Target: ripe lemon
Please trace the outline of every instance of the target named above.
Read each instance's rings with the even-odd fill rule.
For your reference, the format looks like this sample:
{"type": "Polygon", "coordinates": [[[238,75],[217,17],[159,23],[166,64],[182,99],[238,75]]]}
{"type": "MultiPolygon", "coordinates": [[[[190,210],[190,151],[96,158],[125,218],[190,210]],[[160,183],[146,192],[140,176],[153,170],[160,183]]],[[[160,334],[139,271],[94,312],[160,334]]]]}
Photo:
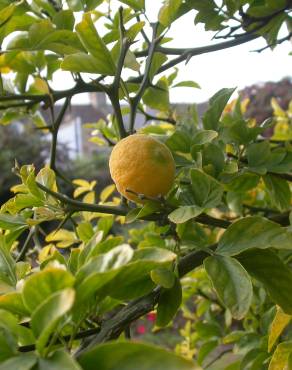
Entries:
{"type": "Polygon", "coordinates": [[[142,202],[134,193],[142,194],[148,197],[156,197],[167,194],[173,184],[175,173],[175,164],[171,153],[167,146],[153,138],[143,134],[134,134],[123,139],[115,145],[110,156],[109,165],[111,176],[116,185],[119,192],[128,199],[137,202],[142,202]]]}

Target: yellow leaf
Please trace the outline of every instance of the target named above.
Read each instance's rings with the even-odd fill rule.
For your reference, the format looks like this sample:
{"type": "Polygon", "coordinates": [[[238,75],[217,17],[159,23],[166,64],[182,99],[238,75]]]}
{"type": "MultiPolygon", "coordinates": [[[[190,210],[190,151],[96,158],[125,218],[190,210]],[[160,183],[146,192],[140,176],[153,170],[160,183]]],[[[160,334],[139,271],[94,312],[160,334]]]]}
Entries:
{"type": "Polygon", "coordinates": [[[81,179],[75,179],[71,182],[73,182],[73,184],[83,187],[89,188],[90,187],[90,183],[88,181],[81,179]]]}
{"type": "Polygon", "coordinates": [[[90,191],[90,189],[83,187],[78,187],[78,188],[74,190],[73,197],[76,198],[82,194],[84,194],[86,192],[90,191]]]}
{"type": "Polygon", "coordinates": [[[95,193],[94,191],[90,191],[90,192],[86,194],[83,198],[83,202],[93,204],[95,203],[95,193]]]}
{"type": "Polygon", "coordinates": [[[275,343],[280,336],[283,331],[287,326],[290,322],[292,318],[292,316],[284,313],[282,309],[279,307],[277,307],[277,311],[273,321],[270,327],[269,333],[268,344],[268,351],[270,352],[272,349],[275,343]]]}
{"type": "Polygon", "coordinates": [[[274,115],[282,117],[286,117],[286,113],[281,107],[278,102],[276,98],[273,97],[271,100],[271,105],[273,109],[274,113],[274,115]]]}
{"type": "Polygon", "coordinates": [[[17,193],[27,193],[28,191],[27,192],[27,188],[24,184],[20,184],[18,185],[12,186],[10,189],[10,191],[16,194],[17,193]]]}
{"type": "Polygon", "coordinates": [[[100,198],[101,202],[105,202],[109,197],[115,190],[115,185],[113,184],[111,185],[110,185],[104,188],[100,194],[100,198]]]}
{"type": "Polygon", "coordinates": [[[0,55],[0,73],[6,74],[4,73],[9,73],[11,70],[7,64],[5,54],[1,54],[3,55],[0,55]]]}
{"type": "Polygon", "coordinates": [[[51,232],[51,233],[46,236],[46,240],[47,242],[62,241],[72,242],[72,243],[77,241],[75,234],[75,233],[65,229],[59,229],[61,230],[51,232]]]}
{"type": "Polygon", "coordinates": [[[55,246],[52,244],[48,244],[48,245],[42,248],[39,253],[38,258],[39,263],[41,263],[45,261],[51,253],[55,250],[55,246]]]}
{"type": "Polygon", "coordinates": [[[47,83],[44,79],[37,77],[36,77],[34,82],[32,86],[31,87],[33,90],[39,93],[50,95],[50,92],[49,87],[47,83]]]}
{"type": "Polygon", "coordinates": [[[290,354],[292,353],[292,341],[286,341],[288,342],[283,342],[278,345],[274,353],[270,363],[269,368],[268,370],[289,370],[290,368],[291,367],[287,368],[290,354]]]}
{"type": "Polygon", "coordinates": [[[102,146],[106,145],[106,144],[105,140],[97,136],[96,136],[89,138],[88,141],[98,145],[98,146],[102,146]]]}

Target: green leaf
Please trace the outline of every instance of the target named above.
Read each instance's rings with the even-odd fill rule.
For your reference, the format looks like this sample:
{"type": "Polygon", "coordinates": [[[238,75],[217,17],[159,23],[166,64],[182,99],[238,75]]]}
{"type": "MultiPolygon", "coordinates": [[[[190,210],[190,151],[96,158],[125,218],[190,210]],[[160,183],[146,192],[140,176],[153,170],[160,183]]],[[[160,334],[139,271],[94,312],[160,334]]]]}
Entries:
{"type": "Polygon", "coordinates": [[[133,249],[129,245],[125,244],[116,247],[112,249],[107,253],[98,255],[90,259],[88,263],[83,266],[78,272],[76,276],[77,278],[77,299],[81,301],[86,299],[92,294],[100,289],[117,275],[123,265],[125,265],[132,259],[133,255],[133,249]]]}
{"type": "Polygon", "coordinates": [[[269,353],[272,349],[277,340],[285,329],[289,324],[291,322],[292,316],[285,313],[283,311],[280,307],[277,307],[277,311],[272,323],[269,329],[268,346],[269,353]]]}
{"type": "Polygon", "coordinates": [[[192,206],[182,206],[171,212],[168,216],[169,220],[174,223],[179,224],[186,222],[191,219],[196,217],[203,212],[203,208],[199,207],[195,205],[190,205],[192,206]]]}
{"type": "Polygon", "coordinates": [[[151,67],[150,65],[149,78],[151,82],[152,80],[161,66],[167,61],[167,56],[166,58],[165,54],[159,52],[155,52],[153,57],[152,60],[151,67]]]}
{"type": "Polygon", "coordinates": [[[97,74],[99,73],[104,74],[108,74],[108,71],[105,71],[103,66],[98,59],[90,55],[83,53],[77,53],[66,56],[61,64],[61,68],[66,71],[77,72],[92,73],[97,74]]]}
{"type": "Polygon", "coordinates": [[[68,288],[55,293],[51,295],[46,299],[42,302],[34,312],[31,318],[31,327],[33,332],[37,339],[36,343],[36,347],[39,352],[42,352],[47,343],[50,336],[56,329],[58,324],[62,318],[72,307],[74,302],[75,294],[74,289],[68,288]]]}
{"type": "Polygon", "coordinates": [[[218,341],[216,340],[210,340],[212,341],[205,342],[200,348],[198,352],[196,357],[199,365],[202,365],[202,363],[207,356],[218,346],[218,341]]]}
{"type": "Polygon", "coordinates": [[[4,230],[23,229],[29,228],[26,222],[24,217],[20,215],[0,214],[0,228],[4,229],[4,230]]]}
{"type": "Polygon", "coordinates": [[[263,178],[267,191],[272,201],[272,204],[282,212],[289,209],[291,202],[291,193],[290,189],[289,184],[286,180],[280,178],[272,175],[267,175],[263,177],[263,178]]]}
{"type": "Polygon", "coordinates": [[[69,7],[72,11],[76,11],[76,12],[84,10],[83,4],[84,2],[84,0],[68,0],[66,1],[69,7]]]}
{"type": "Polygon", "coordinates": [[[13,290],[16,284],[17,279],[16,278],[15,262],[14,261],[6,247],[4,237],[0,235],[0,294],[7,293],[5,292],[13,290]]]}
{"type": "Polygon", "coordinates": [[[121,0],[119,1],[127,5],[135,10],[144,10],[145,8],[145,0],[121,0]]]}
{"type": "Polygon", "coordinates": [[[115,75],[115,64],[109,51],[105,45],[103,41],[98,34],[91,18],[91,13],[87,13],[83,15],[82,21],[76,25],[76,31],[83,45],[88,52],[95,58],[96,62],[96,73],[111,75],[115,75]]]}
{"type": "Polygon", "coordinates": [[[78,236],[82,241],[86,243],[92,238],[94,234],[94,230],[91,223],[89,222],[83,222],[79,224],[76,229],[78,236]]]}
{"type": "Polygon", "coordinates": [[[208,143],[204,145],[202,153],[202,158],[203,170],[207,170],[205,169],[211,166],[211,170],[207,172],[212,175],[217,177],[221,172],[225,166],[225,162],[224,153],[222,149],[219,146],[212,143],[208,143]]]}
{"type": "MultiPolygon", "coordinates": [[[[17,352],[17,344],[15,336],[9,331],[6,329],[2,327],[0,327],[0,362],[1,362],[13,356],[16,356],[17,352]]],[[[3,369],[6,370],[6,368],[3,369]]]]}
{"type": "Polygon", "coordinates": [[[278,370],[287,369],[286,365],[288,365],[288,360],[290,355],[292,351],[292,341],[287,341],[279,344],[276,349],[269,365],[269,370],[278,370]]]}
{"type": "Polygon", "coordinates": [[[108,343],[97,346],[81,356],[79,362],[84,370],[95,370],[98,368],[104,370],[131,370],[136,369],[138,364],[140,370],[195,370],[194,363],[181,357],[180,357],[173,353],[159,347],[147,344],[128,342],[108,343]]]}
{"type": "Polygon", "coordinates": [[[16,337],[18,336],[18,322],[16,316],[11,313],[11,312],[1,309],[0,310],[0,327],[5,329],[10,332],[16,337]]]}
{"type": "Polygon", "coordinates": [[[38,370],[82,370],[80,366],[78,364],[68,353],[63,350],[58,350],[51,356],[45,359],[41,358],[39,361],[38,370]]]}
{"type": "Polygon", "coordinates": [[[176,151],[184,153],[189,153],[190,150],[191,140],[188,134],[182,131],[177,130],[167,139],[165,143],[172,151],[176,151]]]}
{"type": "Polygon", "coordinates": [[[185,87],[196,88],[200,89],[201,88],[199,84],[193,81],[182,81],[172,86],[173,88],[178,87],[185,87]]]}
{"type": "Polygon", "coordinates": [[[170,270],[165,268],[157,268],[159,269],[152,270],[150,276],[151,274],[151,278],[155,284],[162,286],[164,288],[168,289],[172,288],[175,282],[175,277],[174,273],[170,270]]]}
{"type": "Polygon", "coordinates": [[[256,174],[252,173],[235,173],[235,174],[231,176],[231,180],[230,178],[226,180],[224,178],[224,182],[229,190],[236,192],[244,193],[249,190],[255,188],[258,184],[260,180],[260,176],[256,174]]]}
{"type": "Polygon", "coordinates": [[[195,18],[195,24],[200,23],[204,23],[206,31],[211,30],[216,31],[222,29],[222,25],[221,24],[225,19],[225,17],[218,12],[217,6],[214,0],[204,0],[203,2],[199,0],[192,0],[191,4],[194,9],[198,10],[198,12],[195,18]]]}
{"type": "Polygon", "coordinates": [[[0,365],[0,370],[30,370],[35,364],[37,360],[37,356],[33,353],[28,353],[26,354],[22,354],[18,356],[13,357],[5,361],[1,364],[0,365]]]}
{"type": "Polygon", "coordinates": [[[292,273],[291,269],[287,267],[275,253],[269,250],[252,249],[252,250],[241,253],[237,258],[250,275],[261,282],[273,301],[279,305],[285,313],[292,314],[292,297],[290,293],[292,284],[292,273]]]}
{"type": "Polygon", "coordinates": [[[159,110],[164,111],[168,111],[170,105],[169,96],[169,92],[167,79],[163,76],[157,83],[154,87],[150,87],[148,88],[143,96],[143,101],[148,107],[159,110]]]}
{"type": "Polygon", "coordinates": [[[176,17],[176,14],[182,3],[182,0],[166,0],[159,12],[158,19],[161,24],[167,28],[176,17]]]}
{"type": "Polygon", "coordinates": [[[13,14],[15,10],[15,4],[12,4],[8,6],[2,9],[1,8],[0,15],[0,26],[1,26],[7,22],[7,21],[13,14]]]}
{"type": "Polygon", "coordinates": [[[223,193],[223,189],[220,183],[210,176],[203,172],[197,169],[192,169],[190,173],[191,177],[191,184],[192,194],[196,205],[203,208],[211,208],[216,206],[221,203],[223,193]]]}
{"type": "Polygon", "coordinates": [[[196,133],[192,140],[192,144],[198,145],[202,145],[210,142],[215,139],[218,135],[219,134],[215,131],[211,130],[201,130],[196,133]]]}
{"type": "Polygon", "coordinates": [[[75,20],[72,10],[68,9],[64,10],[62,10],[56,13],[53,18],[52,20],[55,25],[56,25],[58,29],[66,29],[72,31],[74,26],[75,20]]]}
{"type": "Polygon", "coordinates": [[[62,269],[53,267],[50,267],[46,269],[32,275],[26,280],[23,289],[23,296],[24,302],[27,308],[32,312],[40,306],[46,298],[50,296],[50,295],[66,288],[69,288],[73,286],[75,279],[69,272],[62,269]]]}
{"type": "Polygon", "coordinates": [[[164,266],[171,263],[177,256],[173,253],[163,249],[146,247],[139,250],[135,251],[133,256],[132,250],[128,245],[123,245],[113,249],[104,255],[100,255],[91,259],[89,263],[81,268],[77,275],[77,299],[82,300],[86,299],[92,294],[102,289],[106,294],[118,299],[138,296],[143,294],[141,283],[146,290],[146,292],[154,286],[149,276],[150,271],[156,268],[164,266]]]}
{"type": "Polygon", "coordinates": [[[131,262],[121,268],[119,272],[115,277],[106,287],[106,292],[110,292],[111,296],[118,299],[129,299],[141,296],[152,290],[154,285],[149,275],[152,270],[158,268],[163,267],[170,268],[177,255],[165,249],[153,247],[145,247],[135,251],[131,262]]]}
{"type": "Polygon", "coordinates": [[[252,216],[243,218],[235,222],[225,231],[218,244],[217,252],[223,255],[228,255],[230,256],[238,254],[247,249],[254,248],[264,249],[273,247],[280,249],[291,249],[292,234],[278,224],[262,217],[258,216],[252,216]]]}
{"type": "Polygon", "coordinates": [[[9,311],[14,314],[21,316],[27,316],[30,314],[29,313],[25,306],[23,301],[22,294],[18,292],[11,292],[0,296],[0,308],[9,311]]]}
{"type": "Polygon", "coordinates": [[[178,310],[181,304],[182,300],[182,289],[180,281],[177,277],[172,288],[163,290],[159,297],[157,311],[157,318],[156,322],[157,326],[163,327],[167,325],[174,317],[178,310]]]}
{"type": "Polygon", "coordinates": [[[266,173],[266,169],[267,163],[271,153],[270,150],[270,146],[268,141],[264,141],[260,143],[253,143],[247,147],[247,158],[250,169],[261,174],[262,174],[266,173]]]}
{"type": "Polygon", "coordinates": [[[223,303],[230,311],[233,317],[238,320],[243,319],[250,307],[253,294],[251,281],[249,276],[245,270],[238,261],[230,257],[214,256],[210,256],[204,260],[204,266],[220,299],[223,303]]]}
{"type": "Polygon", "coordinates": [[[203,124],[205,129],[208,130],[213,130],[217,131],[217,130],[219,126],[219,121],[222,113],[229,99],[235,90],[235,88],[224,88],[220,90],[211,98],[209,103],[210,105],[208,109],[205,113],[203,117],[203,124]]]}

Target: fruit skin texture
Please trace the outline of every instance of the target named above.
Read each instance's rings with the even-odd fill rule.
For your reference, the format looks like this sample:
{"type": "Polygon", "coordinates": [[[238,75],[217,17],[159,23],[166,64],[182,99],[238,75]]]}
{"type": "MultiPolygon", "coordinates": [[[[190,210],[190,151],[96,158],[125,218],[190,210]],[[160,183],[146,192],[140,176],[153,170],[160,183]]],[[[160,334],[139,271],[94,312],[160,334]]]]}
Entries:
{"type": "Polygon", "coordinates": [[[128,199],[139,203],[143,202],[135,195],[125,190],[130,190],[148,197],[157,197],[160,195],[166,195],[170,189],[173,183],[175,175],[175,164],[171,153],[167,146],[153,138],[147,135],[141,134],[134,134],[123,139],[116,144],[112,151],[109,162],[111,176],[116,185],[119,192],[128,199]]]}

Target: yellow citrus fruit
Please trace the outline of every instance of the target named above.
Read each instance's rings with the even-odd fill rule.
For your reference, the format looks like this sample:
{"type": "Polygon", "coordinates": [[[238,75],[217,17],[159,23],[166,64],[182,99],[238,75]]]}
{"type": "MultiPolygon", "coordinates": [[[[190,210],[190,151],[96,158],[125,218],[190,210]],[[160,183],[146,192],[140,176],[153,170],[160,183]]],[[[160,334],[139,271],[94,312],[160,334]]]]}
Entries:
{"type": "Polygon", "coordinates": [[[111,176],[117,187],[117,190],[124,196],[130,200],[142,202],[134,193],[142,194],[148,197],[157,197],[160,195],[166,195],[170,189],[173,183],[175,174],[175,164],[171,153],[167,146],[153,138],[147,135],[141,134],[134,134],[123,139],[115,145],[110,156],[109,164],[111,176]]]}

